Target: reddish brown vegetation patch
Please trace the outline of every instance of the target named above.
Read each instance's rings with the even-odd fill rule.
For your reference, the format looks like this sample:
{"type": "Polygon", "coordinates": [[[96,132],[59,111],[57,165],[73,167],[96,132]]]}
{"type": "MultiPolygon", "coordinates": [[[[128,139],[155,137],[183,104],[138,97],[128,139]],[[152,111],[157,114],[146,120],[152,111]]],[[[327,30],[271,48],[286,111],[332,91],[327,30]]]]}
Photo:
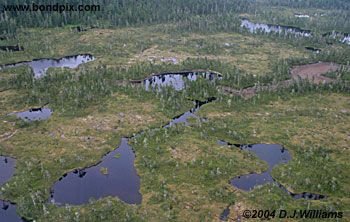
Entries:
{"type": "Polygon", "coordinates": [[[335,80],[322,75],[327,73],[337,71],[341,66],[337,64],[333,63],[319,62],[319,63],[297,66],[293,67],[290,72],[291,76],[291,79],[278,82],[278,83],[261,86],[255,86],[239,90],[229,87],[225,86],[221,87],[222,91],[227,94],[232,94],[241,96],[247,99],[255,96],[257,92],[264,91],[275,91],[279,88],[287,87],[291,85],[294,81],[298,81],[300,79],[304,80],[308,80],[313,83],[318,84],[330,83],[335,80]]]}
{"type": "Polygon", "coordinates": [[[333,63],[320,62],[320,63],[311,64],[298,66],[294,67],[291,71],[291,74],[292,78],[296,80],[300,78],[303,79],[307,79],[317,84],[322,83],[327,83],[332,81],[333,80],[329,78],[322,75],[324,74],[336,71],[340,68],[340,65],[333,63]]]}

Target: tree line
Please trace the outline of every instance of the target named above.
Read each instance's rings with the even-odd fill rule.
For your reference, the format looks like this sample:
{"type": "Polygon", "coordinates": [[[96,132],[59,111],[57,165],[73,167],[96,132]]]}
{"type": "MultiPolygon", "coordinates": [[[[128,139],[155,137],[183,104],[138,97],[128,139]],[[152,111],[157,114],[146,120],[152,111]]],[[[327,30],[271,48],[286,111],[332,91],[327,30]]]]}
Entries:
{"type": "Polygon", "coordinates": [[[68,25],[83,25],[103,27],[110,26],[125,26],[147,24],[153,24],[163,22],[173,22],[185,20],[195,16],[208,15],[222,15],[233,12],[240,13],[247,12],[252,9],[252,3],[244,0],[186,0],[84,0],[66,0],[57,2],[56,0],[44,0],[36,1],[35,4],[52,5],[59,3],[63,5],[67,4],[76,6],[81,5],[99,5],[102,10],[91,12],[58,12],[34,11],[30,12],[8,11],[4,11],[4,5],[28,5],[32,4],[32,0],[0,0],[0,34],[15,33],[17,27],[54,27],[68,25]]]}

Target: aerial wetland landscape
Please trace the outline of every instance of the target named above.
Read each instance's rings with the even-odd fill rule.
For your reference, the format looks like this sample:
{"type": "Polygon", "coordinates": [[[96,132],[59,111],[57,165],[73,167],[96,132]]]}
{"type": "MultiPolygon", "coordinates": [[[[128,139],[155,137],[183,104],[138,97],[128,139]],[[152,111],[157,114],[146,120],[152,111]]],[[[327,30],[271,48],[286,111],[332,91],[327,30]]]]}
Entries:
{"type": "Polygon", "coordinates": [[[346,0],[130,0],[81,1],[77,0],[54,1],[0,0],[0,222],[47,221],[71,222],[129,221],[350,221],[350,2],[346,0]]]}

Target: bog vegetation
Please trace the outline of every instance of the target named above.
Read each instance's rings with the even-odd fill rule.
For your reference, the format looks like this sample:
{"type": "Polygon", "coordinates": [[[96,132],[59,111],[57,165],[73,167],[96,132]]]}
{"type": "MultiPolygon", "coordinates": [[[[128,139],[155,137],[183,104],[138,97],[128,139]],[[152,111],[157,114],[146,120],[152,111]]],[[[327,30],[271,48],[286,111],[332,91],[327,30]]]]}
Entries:
{"type": "MultiPolygon", "coordinates": [[[[50,68],[44,77],[35,80],[32,69],[25,66],[0,70],[0,154],[17,157],[15,176],[1,187],[0,198],[16,202],[18,214],[29,220],[44,221],[182,221],[215,221],[226,206],[231,205],[231,217],[239,216],[233,210],[235,206],[251,209],[285,209],[289,210],[311,208],[345,212],[350,206],[349,156],[350,88],[350,47],[335,35],[323,35],[329,32],[345,34],[350,32],[350,2],[346,0],[309,0],[303,1],[281,0],[225,0],[221,1],[207,0],[131,0],[82,1],[66,0],[61,4],[100,4],[103,11],[78,13],[34,12],[18,12],[0,11],[0,45],[21,45],[25,50],[20,52],[0,51],[0,64],[50,57],[59,58],[67,55],[90,53],[97,59],[74,69],[50,68]],[[51,187],[64,173],[96,164],[102,156],[116,147],[122,137],[130,137],[137,134],[130,142],[136,154],[135,165],[141,180],[142,204],[135,206],[124,203],[115,197],[107,197],[77,206],[58,206],[48,202],[51,187]],[[273,170],[272,175],[291,191],[320,193],[330,197],[321,201],[295,200],[271,184],[258,187],[251,192],[244,192],[234,188],[227,181],[238,175],[266,170],[267,165],[252,154],[235,149],[224,149],[216,144],[219,139],[236,144],[277,143],[287,147],[293,157],[292,161],[273,170]],[[299,81],[286,87],[263,91],[248,99],[222,92],[223,87],[239,90],[254,86],[267,86],[289,79],[292,66],[315,63],[320,61],[341,64],[341,69],[325,75],[335,80],[327,84],[314,84],[310,81],[299,81]],[[223,78],[217,81],[186,81],[185,90],[177,91],[170,87],[146,91],[142,84],[131,80],[141,80],[154,73],[195,69],[211,70],[221,73],[223,78]],[[293,26],[311,30],[313,35],[309,38],[285,34],[259,32],[254,34],[241,27],[241,18],[247,18],[255,22],[293,26]],[[47,121],[27,123],[8,113],[47,105],[55,112],[47,121]],[[190,126],[178,125],[168,128],[161,128],[172,118],[193,108],[193,100],[203,101],[214,96],[215,101],[203,106],[198,113],[199,118],[190,119],[190,126]],[[323,50],[318,53],[307,51],[304,47],[314,47],[323,50]],[[306,14],[307,18],[298,18],[294,14],[306,14]]],[[[25,0],[0,0],[0,5],[32,3],[25,0]]],[[[42,0],[37,4],[57,4],[51,0],[42,0]]],[[[101,172],[108,175],[108,168],[101,168],[101,172]]]]}

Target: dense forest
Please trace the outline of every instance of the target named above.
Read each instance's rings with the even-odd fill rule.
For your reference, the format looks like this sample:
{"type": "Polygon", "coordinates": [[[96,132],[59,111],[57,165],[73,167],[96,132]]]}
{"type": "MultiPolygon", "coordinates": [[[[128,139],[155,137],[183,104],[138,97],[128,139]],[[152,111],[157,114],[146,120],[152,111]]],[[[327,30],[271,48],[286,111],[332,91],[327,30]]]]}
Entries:
{"type": "MultiPolygon", "coordinates": [[[[69,1],[65,0],[58,3],[61,4],[78,5],[82,4],[87,5],[100,5],[101,10],[94,12],[84,12],[80,13],[74,12],[64,12],[64,17],[58,12],[4,12],[3,7],[0,18],[0,29],[2,33],[6,32],[13,33],[15,27],[50,27],[61,26],[69,24],[82,24],[96,26],[121,26],[138,25],[148,23],[154,23],[183,20],[198,15],[211,15],[209,14],[221,15],[233,12],[246,12],[251,7],[251,3],[243,0],[238,0],[232,1],[228,0],[218,1],[212,0],[204,2],[200,0],[170,0],[143,0],[139,1],[113,0],[95,1],[97,0],[79,1],[69,1]]],[[[10,5],[31,4],[32,1],[24,0],[9,1],[7,0],[1,0],[0,5],[10,5]]],[[[58,1],[46,0],[36,2],[36,4],[53,5],[58,1]]]]}
{"type": "MultiPolygon", "coordinates": [[[[13,36],[18,28],[25,27],[54,27],[68,25],[82,25],[96,27],[120,27],[171,22],[181,22],[181,27],[190,21],[193,29],[193,24],[201,24],[201,30],[211,29],[217,26],[221,26],[221,29],[228,30],[237,29],[236,21],[239,14],[251,13],[252,14],[262,14],[263,18],[269,21],[278,21],[285,23],[297,24],[301,26],[314,27],[315,24],[304,20],[300,20],[296,22],[291,21],[288,17],[271,12],[271,6],[278,7],[286,7],[299,9],[306,8],[331,9],[336,10],[329,16],[336,16],[331,24],[333,28],[338,26],[342,29],[347,26],[350,20],[349,10],[350,6],[350,2],[345,0],[310,0],[306,1],[292,0],[285,0],[259,1],[253,0],[249,1],[241,0],[209,0],[205,1],[199,0],[132,0],[128,1],[124,0],[90,0],[84,1],[78,0],[66,1],[60,1],[59,4],[80,5],[99,5],[101,10],[90,12],[49,12],[45,11],[41,12],[37,11],[33,12],[5,11],[3,6],[14,5],[31,5],[33,1],[27,0],[0,0],[0,34],[4,35],[8,34],[13,36]],[[229,24],[234,22],[234,26],[229,24]]],[[[57,1],[51,0],[43,0],[35,2],[36,4],[51,5],[57,4],[57,1]]]]}

